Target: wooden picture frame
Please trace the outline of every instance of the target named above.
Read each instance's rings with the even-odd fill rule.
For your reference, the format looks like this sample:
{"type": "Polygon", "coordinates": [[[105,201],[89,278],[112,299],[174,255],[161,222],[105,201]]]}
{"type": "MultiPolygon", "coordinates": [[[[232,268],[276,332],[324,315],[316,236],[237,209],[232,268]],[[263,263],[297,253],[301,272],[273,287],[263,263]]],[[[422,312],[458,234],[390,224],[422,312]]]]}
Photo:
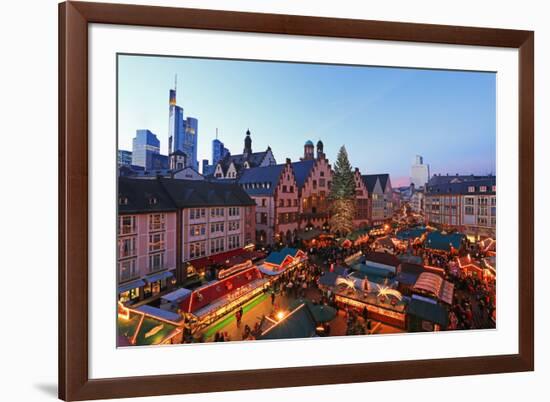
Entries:
{"type": "Polygon", "coordinates": [[[534,32],[526,31],[327,18],[112,4],[67,2],[59,5],[59,398],[66,400],[98,399],[283,387],[510,372],[534,370],[534,74],[534,32]],[[347,38],[519,48],[519,230],[519,350],[519,354],[507,355],[304,367],[103,379],[90,379],[88,372],[88,103],[88,26],[92,23],[200,29],[347,38]]]}

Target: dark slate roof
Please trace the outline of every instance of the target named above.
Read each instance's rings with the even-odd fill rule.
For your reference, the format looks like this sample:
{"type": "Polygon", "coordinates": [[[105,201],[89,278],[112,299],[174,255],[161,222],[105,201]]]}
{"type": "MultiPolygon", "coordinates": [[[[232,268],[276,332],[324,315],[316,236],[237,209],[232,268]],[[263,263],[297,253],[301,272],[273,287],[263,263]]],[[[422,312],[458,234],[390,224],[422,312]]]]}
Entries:
{"type": "Polygon", "coordinates": [[[353,266],[352,269],[353,269],[367,275],[367,277],[374,276],[383,277],[387,277],[390,275],[390,271],[389,271],[385,269],[376,267],[366,264],[361,263],[353,266]]]}
{"type": "Polygon", "coordinates": [[[158,211],[175,211],[179,208],[223,206],[242,206],[255,205],[254,201],[236,184],[230,184],[204,181],[160,178],[147,180],[135,178],[120,177],[118,182],[119,200],[124,199],[128,203],[119,203],[119,213],[132,213],[158,211]],[[150,201],[156,198],[156,203],[150,201]]]}
{"type": "Polygon", "coordinates": [[[406,273],[419,275],[424,272],[424,266],[419,264],[407,262],[403,262],[400,264],[399,271],[401,273],[406,273]]]}
{"type": "Polygon", "coordinates": [[[289,316],[273,325],[270,329],[267,330],[257,338],[263,340],[270,339],[280,339],[303,338],[312,337],[315,335],[316,325],[315,318],[306,303],[303,306],[298,308],[291,312],[289,316]]]}
{"type": "Polygon", "coordinates": [[[403,272],[399,272],[395,278],[398,282],[405,285],[412,286],[416,283],[417,280],[419,275],[413,273],[403,272]]]}
{"type": "Polygon", "coordinates": [[[447,310],[444,306],[437,304],[433,304],[429,302],[414,298],[412,298],[408,306],[407,314],[413,315],[420,318],[440,325],[444,328],[446,328],[448,323],[448,314],[447,310]]]}
{"type": "Polygon", "coordinates": [[[389,174],[372,174],[368,175],[362,175],[361,177],[369,193],[372,193],[373,191],[377,181],[379,180],[383,191],[384,191],[387,184],[387,182],[389,178],[389,174]]]}
{"type": "Polygon", "coordinates": [[[312,170],[316,160],[303,160],[305,161],[293,162],[292,165],[293,169],[298,188],[302,188],[308,177],[311,170],[312,170]]]}
{"type": "Polygon", "coordinates": [[[228,155],[219,162],[220,163],[225,175],[232,161],[239,172],[243,167],[245,160],[249,163],[250,167],[258,167],[266,157],[268,150],[265,151],[252,153],[246,156],[243,154],[232,155],[228,155]]]}
{"type": "Polygon", "coordinates": [[[450,182],[433,185],[428,184],[426,188],[426,193],[429,195],[447,194],[468,195],[494,195],[493,186],[496,185],[496,176],[492,176],[482,179],[472,180],[452,183],[450,182]],[[480,186],[485,186],[488,190],[484,192],[480,192],[480,186]],[[474,191],[470,192],[468,188],[474,186],[474,191]]]}
{"type": "Polygon", "coordinates": [[[238,181],[238,182],[249,195],[273,195],[280,178],[281,173],[285,167],[284,163],[279,165],[275,165],[245,169],[242,173],[238,181]],[[255,188],[250,187],[256,184],[255,188]],[[268,182],[270,186],[266,186],[268,182]]]}
{"type": "Polygon", "coordinates": [[[400,265],[401,261],[398,258],[391,254],[379,252],[369,252],[365,255],[366,259],[366,265],[370,261],[378,263],[385,265],[392,266],[396,267],[400,265]]]}
{"type": "Polygon", "coordinates": [[[436,185],[445,184],[453,182],[462,182],[475,180],[486,179],[490,176],[468,175],[444,175],[438,174],[440,175],[433,175],[428,181],[427,185],[429,186],[436,185]]]}
{"type": "Polygon", "coordinates": [[[118,208],[119,213],[132,213],[162,211],[176,211],[176,207],[168,193],[165,190],[158,180],[147,180],[123,177],[119,177],[118,182],[119,203],[118,208]],[[151,202],[155,199],[156,203],[151,202]],[[122,200],[127,202],[120,202],[122,200]]]}
{"type": "Polygon", "coordinates": [[[319,285],[325,286],[328,287],[334,287],[336,284],[336,280],[342,276],[335,272],[326,272],[321,276],[319,277],[318,281],[319,285]]]}
{"type": "Polygon", "coordinates": [[[231,183],[224,183],[204,181],[175,179],[160,178],[160,181],[178,208],[200,207],[205,206],[209,207],[216,206],[238,206],[255,205],[255,203],[239,185],[231,183]]]}

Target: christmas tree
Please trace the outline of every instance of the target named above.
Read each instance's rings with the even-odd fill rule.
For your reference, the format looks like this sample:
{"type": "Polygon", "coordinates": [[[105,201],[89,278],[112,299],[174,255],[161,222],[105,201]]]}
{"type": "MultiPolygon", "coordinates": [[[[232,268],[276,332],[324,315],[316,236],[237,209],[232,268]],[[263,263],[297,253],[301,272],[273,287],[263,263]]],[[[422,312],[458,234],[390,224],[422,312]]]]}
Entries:
{"type": "Polygon", "coordinates": [[[331,202],[331,216],[330,223],[332,232],[338,232],[343,235],[353,231],[353,221],[355,214],[355,182],[354,175],[351,164],[350,164],[345,146],[341,146],[335,164],[331,189],[329,197],[331,202]]]}

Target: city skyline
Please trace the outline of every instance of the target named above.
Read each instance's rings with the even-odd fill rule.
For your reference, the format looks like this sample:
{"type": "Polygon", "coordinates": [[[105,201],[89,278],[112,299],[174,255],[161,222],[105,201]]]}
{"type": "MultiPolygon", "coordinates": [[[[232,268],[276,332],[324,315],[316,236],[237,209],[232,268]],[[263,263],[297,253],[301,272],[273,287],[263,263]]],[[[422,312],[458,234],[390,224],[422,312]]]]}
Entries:
{"type": "Polygon", "coordinates": [[[178,105],[183,108],[185,118],[191,116],[199,119],[197,159],[212,162],[212,140],[217,136],[233,154],[242,153],[242,142],[247,128],[252,131],[253,151],[263,151],[270,145],[279,164],[289,157],[295,162],[302,155],[304,141],[322,139],[328,159],[333,162],[341,145],[346,145],[352,163],[364,173],[390,173],[395,186],[407,184],[414,155],[420,154],[430,166],[432,174],[479,174],[496,173],[496,75],[492,73],[290,63],[178,58],[120,55],[119,60],[119,128],[118,133],[119,149],[131,150],[131,141],[138,129],[149,129],[158,137],[162,154],[168,154],[168,91],[174,87],[174,74],[178,75],[178,105]],[[403,145],[396,149],[395,142],[403,145]]]}

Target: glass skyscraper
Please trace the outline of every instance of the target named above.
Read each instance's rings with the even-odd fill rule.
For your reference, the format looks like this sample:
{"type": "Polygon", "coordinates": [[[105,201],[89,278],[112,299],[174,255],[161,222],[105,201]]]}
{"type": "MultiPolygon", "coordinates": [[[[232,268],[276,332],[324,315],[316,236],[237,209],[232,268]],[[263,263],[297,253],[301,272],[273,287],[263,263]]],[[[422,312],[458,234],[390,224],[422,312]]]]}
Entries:
{"type": "Polygon", "coordinates": [[[150,130],[144,129],[136,130],[136,136],[133,140],[132,159],[132,165],[141,166],[148,170],[154,169],[154,160],[156,160],[156,155],[160,153],[160,142],[156,136],[150,130]]]}
{"type": "Polygon", "coordinates": [[[131,151],[123,150],[118,150],[118,164],[121,165],[131,165],[132,163],[132,153],[131,151]]]}
{"type": "Polygon", "coordinates": [[[221,160],[225,157],[230,154],[229,149],[225,148],[223,142],[222,142],[216,138],[212,142],[212,165],[214,166],[221,160]]]}
{"type": "Polygon", "coordinates": [[[186,156],[186,166],[189,166],[198,171],[197,149],[198,133],[198,119],[190,117],[184,118],[184,109],[176,104],[176,89],[169,90],[169,153],[173,153],[177,150],[184,152],[186,156]]]}

